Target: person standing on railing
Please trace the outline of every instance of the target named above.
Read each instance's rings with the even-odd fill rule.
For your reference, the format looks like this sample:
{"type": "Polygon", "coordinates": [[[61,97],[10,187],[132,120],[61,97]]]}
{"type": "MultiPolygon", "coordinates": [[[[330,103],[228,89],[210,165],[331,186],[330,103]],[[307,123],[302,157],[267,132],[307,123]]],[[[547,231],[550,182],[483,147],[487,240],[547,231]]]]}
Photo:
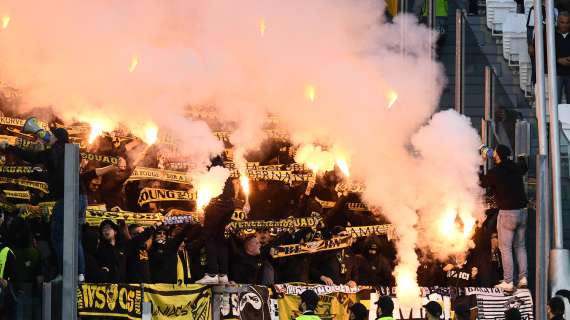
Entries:
{"type": "Polygon", "coordinates": [[[518,164],[509,159],[511,152],[508,146],[500,145],[493,151],[493,159],[496,165],[486,175],[480,174],[481,186],[490,188],[494,195],[499,209],[497,227],[499,244],[503,265],[503,281],[495,286],[507,292],[513,292],[514,288],[513,281],[513,247],[516,254],[519,274],[518,283],[518,288],[524,288],[528,285],[527,274],[527,256],[525,240],[527,221],[527,199],[523,179],[528,169],[524,157],[519,157],[518,164]]]}

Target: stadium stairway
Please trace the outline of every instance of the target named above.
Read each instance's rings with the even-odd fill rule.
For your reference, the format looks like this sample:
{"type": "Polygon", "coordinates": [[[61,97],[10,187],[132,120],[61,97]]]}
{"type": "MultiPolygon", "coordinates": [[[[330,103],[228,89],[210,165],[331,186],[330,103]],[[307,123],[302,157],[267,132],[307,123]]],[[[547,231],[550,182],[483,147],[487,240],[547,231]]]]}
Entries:
{"type": "MultiPolygon", "coordinates": [[[[493,36],[491,30],[486,27],[485,2],[480,5],[481,14],[477,16],[464,16],[464,23],[464,114],[470,118],[474,127],[481,132],[481,120],[484,114],[484,69],[487,65],[492,67],[496,75],[493,99],[496,112],[496,124],[501,127],[499,135],[503,137],[507,137],[512,146],[514,142],[514,125],[517,119],[523,119],[529,122],[531,126],[531,155],[535,155],[538,148],[537,129],[533,97],[523,91],[519,82],[519,69],[509,65],[508,61],[503,57],[502,38],[498,36],[493,36]]],[[[447,33],[447,38],[440,52],[440,59],[444,66],[448,81],[440,101],[440,109],[454,108],[455,82],[455,64],[456,8],[465,9],[466,4],[457,0],[449,0],[449,11],[447,33]]],[[[570,248],[570,139],[570,104],[560,108],[561,136],[561,163],[564,239],[564,248],[570,248]]],[[[529,254],[529,273],[530,279],[534,279],[535,267],[535,219],[534,208],[529,207],[529,215],[527,237],[527,246],[529,254]]],[[[529,200],[534,203],[535,173],[535,163],[534,158],[530,158],[528,180],[529,200]]],[[[533,285],[531,280],[531,290],[533,285]]]]}

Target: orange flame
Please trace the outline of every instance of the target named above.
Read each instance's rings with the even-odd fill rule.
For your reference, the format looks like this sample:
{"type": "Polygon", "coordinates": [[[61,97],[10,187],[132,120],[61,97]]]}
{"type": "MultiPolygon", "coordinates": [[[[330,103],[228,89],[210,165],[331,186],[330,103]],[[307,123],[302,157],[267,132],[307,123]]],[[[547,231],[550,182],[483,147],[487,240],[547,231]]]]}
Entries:
{"type": "Polygon", "coordinates": [[[250,189],[250,185],[248,177],[244,175],[243,175],[241,176],[240,177],[240,183],[243,191],[247,198],[248,195],[249,197],[250,189]]]}
{"type": "Polygon", "coordinates": [[[134,56],[131,61],[129,69],[129,73],[135,72],[134,71],[139,63],[139,58],[136,56],[134,56]]]}
{"type": "Polygon", "coordinates": [[[313,85],[307,85],[305,88],[305,96],[309,101],[314,102],[316,98],[316,87],[313,85]]]}
{"type": "Polygon", "coordinates": [[[204,185],[199,188],[197,192],[197,198],[196,203],[198,211],[203,211],[204,209],[209,203],[213,196],[213,193],[211,189],[208,185],[204,185]]]}
{"type": "Polygon", "coordinates": [[[396,280],[396,295],[400,304],[401,305],[407,307],[415,307],[419,305],[421,306],[421,292],[417,280],[416,270],[406,265],[398,265],[394,273],[396,280]]]}
{"type": "Polygon", "coordinates": [[[391,109],[394,104],[397,100],[398,99],[398,95],[396,91],[392,90],[390,90],[387,94],[388,105],[388,109],[391,109]]]}
{"type": "Polygon", "coordinates": [[[264,36],[267,28],[266,23],[264,18],[263,17],[260,21],[259,26],[260,35],[263,36],[264,36]]]}
{"type": "Polygon", "coordinates": [[[451,249],[459,252],[464,251],[468,248],[470,239],[471,236],[476,224],[476,219],[467,214],[458,214],[457,209],[449,208],[443,215],[439,222],[439,231],[443,241],[449,241],[449,245],[454,248],[451,249]]]}
{"type": "Polygon", "coordinates": [[[103,126],[103,124],[99,122],[93,122],[91,123],[90,124],[90,133],[88,139],[88,143],[91,144],[95,141],[97,137],[101,135],[104,129],[103,126]]]}
{"type": "Polygon", "coordinates": [[[7,15],[2,17],[2,27],[3,29],[7,29],[11,20],[11,17],[7,15]]]}
{"type": "Polygon", "coordinates": [[[158,138],[158,129],[156,126],[152,126],[152,125],[145,129],[144,135],[144,139],[143,140],[146,144],[151,145],[155,144],[157,142],[158,138]]]}
{"type": "Polygon", "coordinates": [[[350,175],[348,164],[344,158],[337,158],[336,161],[336,163],[339,168],[346,177],[349,177],[350,175]]]}

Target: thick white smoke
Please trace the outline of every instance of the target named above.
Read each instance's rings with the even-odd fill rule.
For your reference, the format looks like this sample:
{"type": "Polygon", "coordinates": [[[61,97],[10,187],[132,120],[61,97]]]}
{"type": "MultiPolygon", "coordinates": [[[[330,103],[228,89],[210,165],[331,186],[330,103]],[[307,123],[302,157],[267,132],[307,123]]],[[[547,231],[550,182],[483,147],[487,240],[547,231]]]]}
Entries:
{"type": "Polygon", "coordinates": [[[415,252],[419,229],[431,230],[422,234],[422,242],[445,255],[464,251],[464,247],[447,248],[440,245],[441,236],[435,236],[438,221],[454,210],[466,220],[475,215],[479,198],[477,183],[477,135],[465,119],[450,111],[434,116],[444,81],[442,67],[430,59],[432,33],[409,16],[399,17],[393,24],[384,22],[384,0],[278,0],[124,1],[120,0],[88,1],[56,0],[51,1],[7,0],[0,3],[0,15],[11,16],[10,26],[0,30],[0,79],[22,90],[28,106],[51,106],[69,117],[92,117],[93,113],[124,123],[154,123],[162,128],[166,127],[184,137],[189,150],[194,150],[203,158],[222,149],[204,125],[179,118],[185,105],[214,105],[223,119],[238,122],[238,129],[232,136],[232,143],[242,150],[250,149],[262,139],[261,129],[267,112],[278,115],[282,126],[290,132],[296,144],[316,143],[334,145],[350,160],[350,177],[366,184],[365,201],[380,208],[395,226],[399,234],[397,245],[400,260],[396,273],[404,305],[418,300],[414,274],[418,264],[415,252]],[[401,52],[401,26],[407,30],[405,56],[401,52]]]}

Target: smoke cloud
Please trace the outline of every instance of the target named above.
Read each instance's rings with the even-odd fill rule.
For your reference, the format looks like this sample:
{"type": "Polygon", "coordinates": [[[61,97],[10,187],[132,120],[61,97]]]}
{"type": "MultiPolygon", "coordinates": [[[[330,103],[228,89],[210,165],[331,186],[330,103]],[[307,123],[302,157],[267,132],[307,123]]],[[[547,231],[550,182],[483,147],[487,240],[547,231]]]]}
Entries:
{"type": "Polygon", "coordinates": [[[238,123],[231,142],[243,150],[254,148],[260,141],[262,127],[267,113],[278,115],[281,126],[290,133],[294,143],[329,145],[343,151],[349,162],[351,179],[366,184],[365,201],[380,208],[400,234],[397,243],[399,263],[396,273],[402,304],[416,303],[418,291],[414,276],[418,265],[415,249],[419,241],[445,256],[465,251],[465,245],[445,246],[440,232],[441,220],[460,218],[469,226],[477,214],[480,192],[477,183],[478,137],[465,118],[450,110],[434,115],[444,82],[442,67],[429,58],[436,36],[410,16],[400,16],[392,24],[384,21],[384,0],[241,1],[221,0],[124,1],[120,0],[88,1],[57,0],[53,1],[8,0],[0,3],[0,14],[12,17],[9,26],[0,30],[0,78],[25,93],[22,108],[33,106],[51,106],[66,118],[101,119],[131,126],[152,123],[162,129],[168,128],[181,138],[188,151],[202,160],[221,151],[222,147],[203,123],[182,118],[185,106],[215,106],[221,119],[238,123]],[[401,28],[407,29],[405,48],[401,44],[401,28]]]}

